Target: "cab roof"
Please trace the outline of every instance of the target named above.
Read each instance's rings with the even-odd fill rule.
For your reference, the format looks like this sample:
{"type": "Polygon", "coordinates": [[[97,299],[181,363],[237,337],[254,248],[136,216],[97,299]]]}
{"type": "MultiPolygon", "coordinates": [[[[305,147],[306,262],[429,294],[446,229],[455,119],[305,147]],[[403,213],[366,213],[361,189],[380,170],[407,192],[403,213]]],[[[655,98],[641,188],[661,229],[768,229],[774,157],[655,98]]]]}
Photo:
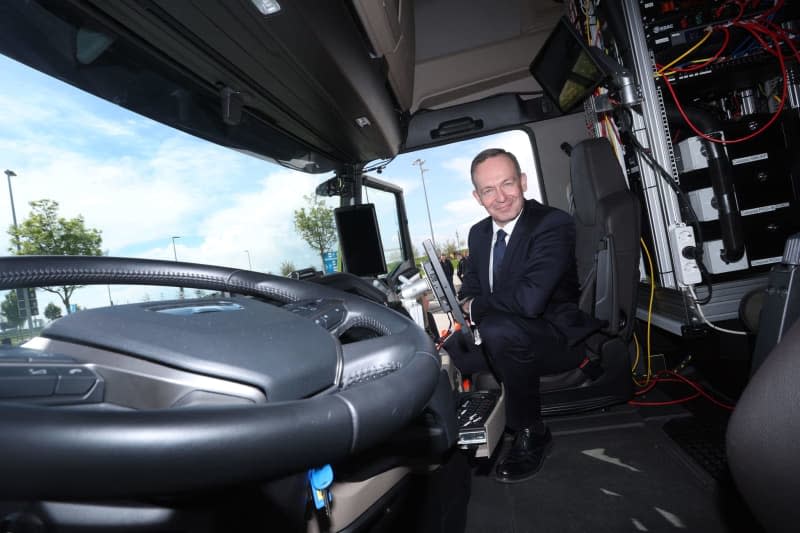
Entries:
{"type": "Polygon", "coordinates": [[[252,0],[202,1],[178,0],[12,0],[0,6],[0,51],[12,58],[136,112],[189,133],[303,171],[317,173],[384,158],[414,148],[438,142],[449,135],[496,129],[531,119],[531,113],[519,94],[538,90],[527,67],[563,11],[563,5],[551,0],[279,0],[280,11],[264,15],[252,0]],[[498,106],[498,101],[483,103],[486,97],[511,94],[501,106],[518,109],[496,125],[465,118],[478,106],[498,106]]]}

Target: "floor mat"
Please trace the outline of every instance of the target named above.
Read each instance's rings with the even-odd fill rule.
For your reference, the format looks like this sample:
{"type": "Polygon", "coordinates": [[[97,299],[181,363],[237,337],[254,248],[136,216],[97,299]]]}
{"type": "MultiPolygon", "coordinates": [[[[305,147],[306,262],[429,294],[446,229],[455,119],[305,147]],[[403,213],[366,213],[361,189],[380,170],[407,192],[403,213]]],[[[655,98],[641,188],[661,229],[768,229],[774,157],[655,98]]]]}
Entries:
{"type": "Polygon", "coordinates": [[[723,511],[723,515],[731,531],[757,533],[764,531],[753,516],[736,488],[727,463],[725,439],[728,417],[700,417],[693,416],[669,420],[661,428],[693,461],[717,481],[718,502],[723,511]]]}
{"type": "Polygon", "coordinates": [[[694,468],[660,429],[660,424],[640,423],[623,427],[586,430],[556,431],[553,451],[536,477],[526,482],[511,485],[497,483],[489,474],[474,473],[466,532],[550,532],[554,533],[606,531],[611,532],[658,532],[699,531],[712,533],[733,531],[719,510],[718,493],[713,479],[694,468]]]}
{"type": "Polygon", "coordinates": [[[728,477],[728,470],[725,449],[725,433],[727,424],[725,420],[720,420],[713,423],[699,421],[694,416],[670,420],[663,425],[664,432],[674,441],[694,460],[713,477],[718,480],[722,480],[728,477]]]}

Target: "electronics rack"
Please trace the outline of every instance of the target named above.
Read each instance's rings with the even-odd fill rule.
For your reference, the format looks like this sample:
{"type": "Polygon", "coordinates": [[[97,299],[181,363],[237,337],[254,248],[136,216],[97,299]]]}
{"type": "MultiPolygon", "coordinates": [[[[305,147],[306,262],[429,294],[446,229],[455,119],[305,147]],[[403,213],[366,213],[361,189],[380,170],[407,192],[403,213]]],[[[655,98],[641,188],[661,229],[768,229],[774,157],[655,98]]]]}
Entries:
{"type": "MultiPolygon", "coordinates": [[[[624,0],[599,2],[575,0],[569,6],[570,17],[589,43],[601,47],[635,74],[642,97],[641,105],[624,114],[596,97],[587,104],[587,122],[595,135],[613,136],[632,188],[640,194],[646,213],[645,241],[653,256],[660,294],[651,322],[675,334],[692,334],[709,322],[738,318],[740,303],[747,294],[765,287],[768,270],[781,259],[786,238],[800,230],[800,47],[800,3],[777,0],[624,0]],[[701,279],[686,275],[681,239],[686,224],[702,237],[701,279]],[[735,142],[721,145],[703,140],[688,122],[709,136],[735,142]],[[707,160],[709,146],[721,148],[721,162],[707,160]],[[664,172],[679,184],[676,191],[665,180],[664,172]],[[720,212],[718,202],[727,200],[729,208],[720,212]],[[614,25],[612,11],[624,13],[614,25]],[[645,152],[632,149],[632,137],[645,152]],[[776,47],[781,49],[783,62],[774,53],[776,47]],[[655,169],[653,159],[667,172],[655,169]]],[[[647,290],[641,290],[639,318],[647,318],[647,290]]]]}

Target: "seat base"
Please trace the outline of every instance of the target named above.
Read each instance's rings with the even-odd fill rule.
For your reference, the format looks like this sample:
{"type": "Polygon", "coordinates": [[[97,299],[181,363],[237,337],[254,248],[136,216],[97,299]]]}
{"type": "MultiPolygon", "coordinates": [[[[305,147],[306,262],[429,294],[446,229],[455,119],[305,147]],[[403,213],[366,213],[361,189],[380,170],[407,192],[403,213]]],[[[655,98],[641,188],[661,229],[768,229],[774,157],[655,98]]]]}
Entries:
{"type": "Polygon", "coordinates": [[[630,358],[627,346],[621,339],[612,339],[604,344],[600,360],[601,374],[594,379],[586,372],[579,368],[553,375],[542,376],[540,386],[543,415],[560,415],[588,411],[630,401],[633,395],[633,386],[631,377],[630,358]]]}

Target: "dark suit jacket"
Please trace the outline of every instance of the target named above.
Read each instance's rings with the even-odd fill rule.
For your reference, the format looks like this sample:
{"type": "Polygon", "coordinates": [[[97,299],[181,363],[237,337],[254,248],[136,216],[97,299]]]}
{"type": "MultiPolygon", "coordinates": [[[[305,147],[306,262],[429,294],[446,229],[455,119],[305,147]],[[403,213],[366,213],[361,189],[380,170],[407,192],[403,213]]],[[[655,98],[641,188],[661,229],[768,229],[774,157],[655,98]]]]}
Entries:
{"type": "Polygon", "coordinates": [[[443,261],[439,261],[443,269],[445,274],[450,282],[452,283],[452,279],[454,271],[452,263],[449,258],[443,261]]]}
{"type": "Polygon", "coordinates": [[[493,312],[509,313],[532,319],[542,318],[548,321],[574,345],[602,327],[603,323],[578,309],[579,288],[575,255],[575,228],[573,218],[563,211],[542,204],[534,200],[526,200],[522,213],[509,240],[500,270],[494,282],[494,292],[489,289],[489,261],[493,234],[491,217],[487,217],[473,226],[469,234],[469,262],[459,295],[462,298],[473,297],[472,320],[479,326],[482,318],[493,312]]]}

